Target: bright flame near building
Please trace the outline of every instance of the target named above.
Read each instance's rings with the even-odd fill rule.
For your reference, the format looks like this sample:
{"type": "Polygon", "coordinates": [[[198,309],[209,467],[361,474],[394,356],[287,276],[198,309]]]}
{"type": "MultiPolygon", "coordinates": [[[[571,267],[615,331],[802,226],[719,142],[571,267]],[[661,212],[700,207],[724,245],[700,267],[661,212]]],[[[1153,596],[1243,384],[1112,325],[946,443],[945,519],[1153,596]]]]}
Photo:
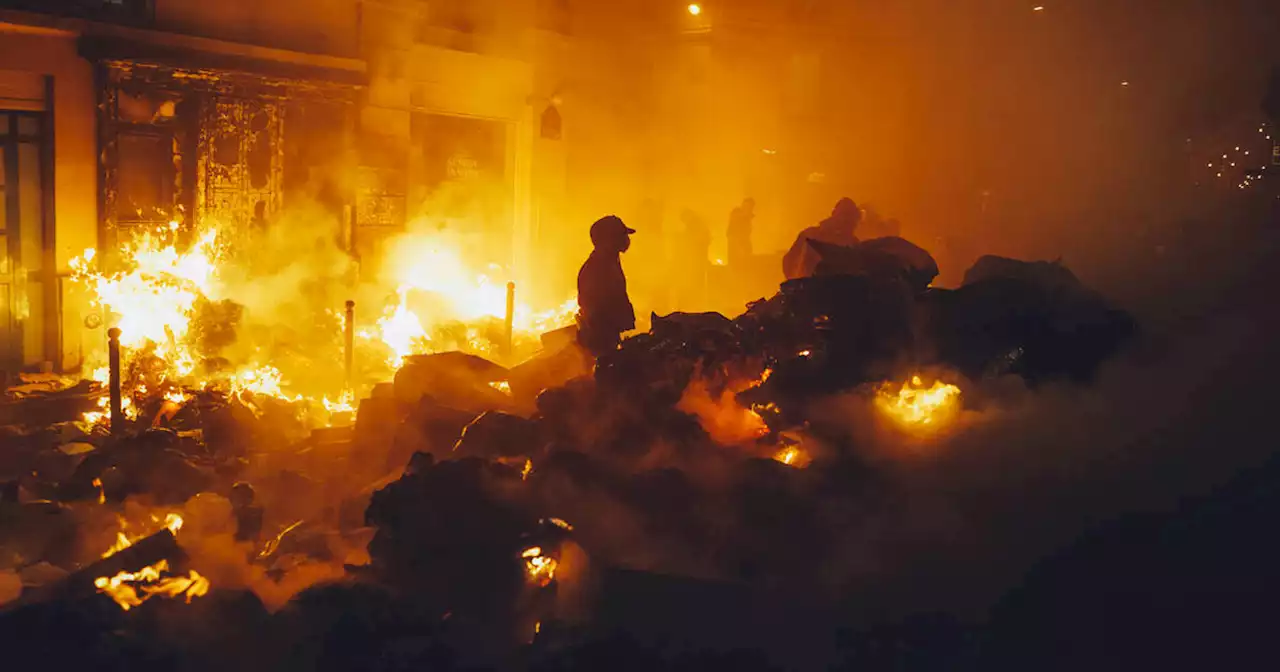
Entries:
{"type": "MultiPolygon", "coordinates": [[[[215,374],[199,374],[203,362],[218,352],[204,352],[203,327],[235,327],[231,325],[204,325],[196,320],[225,318],[201,317],[200,305],[231,297],[231,278],[252,278],[247,261],[228,254],[215,229],[195,232],[190,245],[179,245],[179,232],[172,225],[144,233],[122,248],[117,269],[101,269],[94,249],[71,261],[74,280],[88,288],[94,307],[103,312],[106,325],[120,328],[126,417],[134,419],[149,387],[173,403],[184,403],[188,397],[177,389],[223,388],[244,400],[250,395],[274,397],[288,401],[314,400],[319,410],[323,393],[307,398],[292,389],[286,372],[261,360],[239,361],[215,374]]],[[[504,268],[489,264],[479,271],[465,261],[462,246],[444,236],[408,234],[389,241],[382,276],[391,287],[383,291],[377,283],[343,290],[390,297],[387,305],[362,312],[354,330],[363,346],[372,345],[381,361],[362,363],[369,373],[388,376],[407,356],[456,349],[488,356],[500,351],[508,294],[504,268]]],[[[513,304],[513,342],[534,343],[539,334],[572,324],[577,311],[576,301],[570,300],[540,313],[521,301],[513,304]]],[[[108,403],[104,398],[97,409],[82,418],[87,428],[106,424],[108,403]]],[[[325,400],[324,407],[330,416],[354,407],[354,397],[336,402],[325,400]]],[[[256,343],[237,343],[240,352],[267,352],[256,343]]],[[[93,379],[106,385],[108,369],[95,366],[93,379]]],[[[345,381],[334,380],[329,398],[345,388],[345,381]]],[[[326,355],[318,351],[311,354],[316,360],[326,355]]],[[[339,318],[335,338],[344,326],[339,318]]]]}

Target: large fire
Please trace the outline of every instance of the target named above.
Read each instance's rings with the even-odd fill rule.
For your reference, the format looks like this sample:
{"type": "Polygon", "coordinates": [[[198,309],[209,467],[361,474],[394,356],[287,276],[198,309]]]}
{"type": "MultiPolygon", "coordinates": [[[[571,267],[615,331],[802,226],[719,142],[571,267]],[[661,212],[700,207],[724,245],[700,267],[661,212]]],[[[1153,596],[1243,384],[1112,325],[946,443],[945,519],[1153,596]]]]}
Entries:
{"type": "MultiPolygon", "coordinates": [[[[200,338],[204,327],[227,326],[203,324],[199,321],[220,319],[202,314],[200,306],[236,297],[226,277],[253,277],[245,261],[230,253],[215,227],[195,232],[182,244],[182,227],[173,222],[135,237],[121,249],[116,269],[99,269],[97,252],[91,248],[70,262],[74,279],[89,289],[94,309],[100,311],[105,325],[120,328],[125,416],[133,418],[147,388],[180,406],[189,397],[184,390],[221,389],[243,398],[248,394],[301,402],[332,417],[352,411],[358,390],[346,390],[346,381],[335,375],[329,390],[295,388],[289,368],[280,362],[267,362],[259,343],[239,344],[240,360],[213,370],[203,365],[210,356],[200,338]]],[[[384,297],[384,306],[363,304],[353,326],[362,352],[375,354],[383,361],[361,362],[362,369],[387,378],[406,356],[458,349],[488,356],[503,352],[508,295],[503,268],[490,264],[479,271],[465,262],[460,246],[439,235],[406,234],[390,241],[378,280],[348,289],[353,294],[384,297]]],[[[512,342],[535,343],[538,335],[571,323],[578,307],[571,299],[543,312],[517,300],[512,307],[512,342]]],[[[109,416],[105,397],[98,410],[85,414],[83,421],[91,426],[105,423],[109,416]]],[[[329,341],[340,343],[344,317],[340,315],[329,341]]],[[[106,384],[107,369],[98,362],[92,378],[106,384]]],[[[326,350],[306,353],[316,361],[333,361],[326,350]]],[[[330,308],[326,320],[339,313],[330,308]]]]}
{"type": "MultiPolygon", "coordinates": [[[[475,270],[466,263],[458,245],[440,235],[407,234],[394,240],[386,255],[382,276],[395,284],[395,303],[384,310],[375,327],[359,330],[362,339],[379,342],[389,350],[388,365],[397,369],[406,356],[460,348],[480,354],[494,354],[496,344],[482,336],[479,324],[506,319],[509,285],[495,279],[505,272],[501,266],[490,264],[482,271],[475,270]],[[450,323],[465,325],[464,336],[439,345],[432,332],[450,323]]],[[[535,312],[526,302],[514,301],[512,307],[512,326],[515,336],[533,336],[570,324],[577,311],[576,300],[569,300],[549,310],[535,312]]]]}
{"type": "Polygon", "coordinates": [[[938,381],[927,387],[919,375],[914,375],[910,380],[897,387],[890,382],[879,389],[876,400],[877,407],[887,416],[900,426],[912,432],[933,432],[944,426],[959,413],[961,392],[957,386],[938,381]]]}

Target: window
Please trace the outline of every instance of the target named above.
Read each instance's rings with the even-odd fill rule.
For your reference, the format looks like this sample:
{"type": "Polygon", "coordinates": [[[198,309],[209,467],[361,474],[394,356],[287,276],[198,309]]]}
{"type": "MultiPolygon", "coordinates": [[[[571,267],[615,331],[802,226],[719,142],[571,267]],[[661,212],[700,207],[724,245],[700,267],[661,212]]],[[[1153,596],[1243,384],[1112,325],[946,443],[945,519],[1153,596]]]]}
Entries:
{"type": "Polygon", "coordinates": [[[5,368],[17,368],[37,365],[46,358],[44,344],[45,334],[44,303],[46,283],[50,281],[44,262],[46,243],[44,236],[43,115],[35,113],[0,111],[0,344],[0,357],[5,368]]]}
{"type": "Polygon", "coordinates": [[[129,132],[120,134],[118,141],[118,188],[116,200],[117,221],[122,224],[151,224],[168,222],[173,210],[173,188],[176,176],[172,148],[172,137],[159,133],[129,132]]]}

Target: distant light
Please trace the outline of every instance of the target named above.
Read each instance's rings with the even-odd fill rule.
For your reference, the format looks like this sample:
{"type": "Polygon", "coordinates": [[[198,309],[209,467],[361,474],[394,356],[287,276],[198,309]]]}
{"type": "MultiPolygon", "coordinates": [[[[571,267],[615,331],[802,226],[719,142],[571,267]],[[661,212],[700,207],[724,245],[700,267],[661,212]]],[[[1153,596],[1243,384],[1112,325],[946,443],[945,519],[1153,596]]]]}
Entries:
{"type": "Polygon", "coordinates": [[[1039,12],[1045,10],[1044,6],[1035,6],[1034,8],[1033,6],[1033,11],[1039,12]]]}
{"type": "Polygon", "coordinates": [[[688,5],[687,10],[690,15],[697,16],[701,14],[702,10],[701,6],[697,3],[688,5]]]}
{"type": "Polygon", "coordinates": [[[1121,82],[1121,86],[1127,87],[1130,84],[1128,80],[1125,80],[1121,82]]]}
{"type": "Polygon", "coordinates": [[[761,150],[764,154],[769,155],[775,155],[777,154],[777,150],[765,148],[761,150]]]}
{"type": "Polygon", "coordinates": [[[1238,146],[1236,146],[1234,151],[1240,151],[1240,147],[1238,146]]]}

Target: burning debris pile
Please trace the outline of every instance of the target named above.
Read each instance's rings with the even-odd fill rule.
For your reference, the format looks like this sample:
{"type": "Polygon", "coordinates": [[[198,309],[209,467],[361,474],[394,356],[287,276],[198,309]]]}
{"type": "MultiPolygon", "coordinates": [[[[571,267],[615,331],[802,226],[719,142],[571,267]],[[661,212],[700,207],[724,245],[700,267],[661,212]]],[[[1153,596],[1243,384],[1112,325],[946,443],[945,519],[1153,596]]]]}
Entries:
{"type": "MultiPolygon", "coordinates": [[[[926,252],[898,239],[886,239],[859,250],[825,249],[816,276],[792,281],[733,320],[717,314],[654,315],[651,327],[593,365],[556,319],[527,315],[526,325],[546,331],[538,354],[509,369],[471,352],[429,352],[434,341],[412,310],[414,291],[441,292],[428,281],[397,288],[395,304],[377,325],[399,371],[360,401],[349,426],[354,398],[316,403],[288,391],[278,368],[223,364],[221,377],[210,373],[220,336],[199,327],[192,311],[237,312],[219,302],[204,263],[189,256],[134,254],[168,270],[141,278],[164,307],[146,309],[158,322],[132,324],[127,363],[131,421],[107,433],[102,415],[6,431],[0,567],[12,603],[0,617],[0,630],[21,634],[10,645],[56,661],[129,660],[130,651],[149,650],[148,660],[210,660],[265,669],[315,669],[322,651],[343,651],[325,669],[548,664],[616,628],[651,627],[610,617],[610,597],[653,577],[682,576],[750,591],[783,589],[806,595],[841,594],[875,573],[855,561],[866,554],[849,535],[870,516],[894,506],[887,468],[849,436],[848,424],[867,423],[922,441],[957,428],[956,419],[987,378],[1017,375],[1034,384],[1057,378],[1085,380],[1131,331],[1131,323],[1059,266],[984,257],[956,291],[929,287],[938,269],[926,252]],[[50,623],[71,623],[85,650],[54,647],[50,623]],[[184,609],[227,630],[183,639],[195,627],[184,609]],[[126,521],[153,520],[150,537],[128,536],[126,521]],[[836,394],[844,405],[839,423],[822,412],[836,394]],[[94,547],[95,532],[114,527],[116,542],[94,547]]],[[[93,276],[105,304],[127,317],[129,276],[93,276]]],[[[505,294],[481,283],[473,318],[505,294]]],[[[746,627],[738,636],[767,648],[770,634],[746,627]]]]}

